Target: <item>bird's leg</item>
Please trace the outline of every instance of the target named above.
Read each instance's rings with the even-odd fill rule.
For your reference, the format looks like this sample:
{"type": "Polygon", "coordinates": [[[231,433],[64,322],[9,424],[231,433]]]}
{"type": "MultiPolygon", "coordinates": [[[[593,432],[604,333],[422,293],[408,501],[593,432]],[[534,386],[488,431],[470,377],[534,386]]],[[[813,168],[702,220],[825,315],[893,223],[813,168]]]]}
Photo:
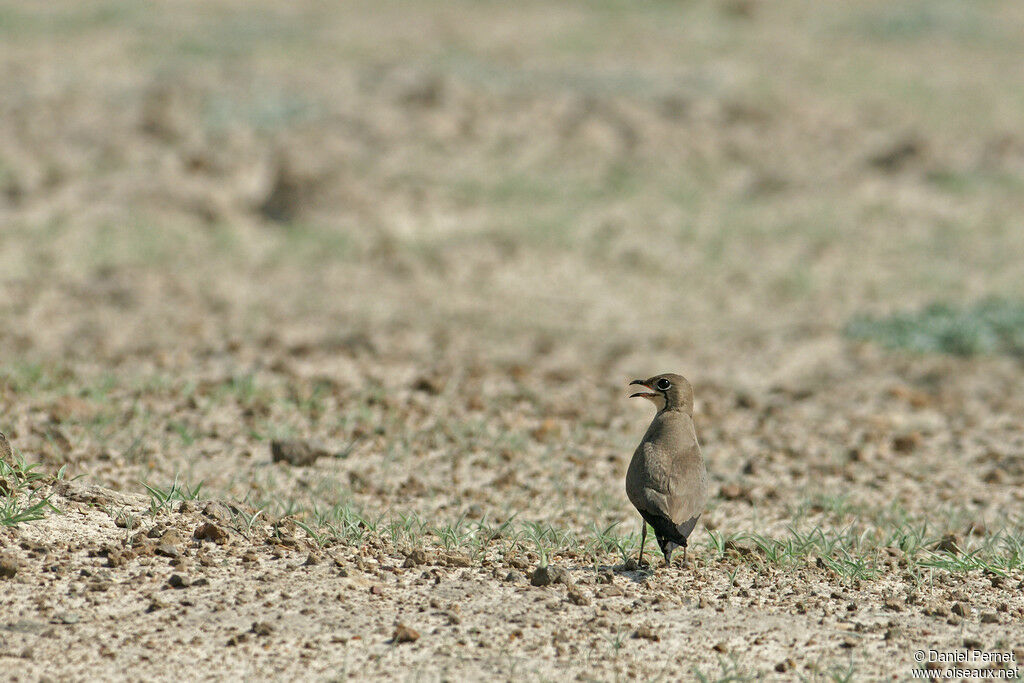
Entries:
{"type": "Polygon", "coordinates": [[[642,539],[637,564],[639,568],[642,568],[642,560],[644,548],[646,542],[647,530],[647,524],[646,520],[642,520],[642,539]]]}

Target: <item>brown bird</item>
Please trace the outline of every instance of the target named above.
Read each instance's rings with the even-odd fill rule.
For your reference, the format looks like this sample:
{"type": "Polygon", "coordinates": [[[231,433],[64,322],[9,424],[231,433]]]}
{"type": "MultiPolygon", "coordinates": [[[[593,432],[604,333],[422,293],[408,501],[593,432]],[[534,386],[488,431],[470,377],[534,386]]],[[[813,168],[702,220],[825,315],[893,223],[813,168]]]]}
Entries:
{"type": "Polygon", "coordinates": [[[654,376],[645,380],[633,380],[629,385],[639,385],[649,390],[632,394],[630,398],[643,397],[654,403],[658,411],[633,456],[626,474],[626,493],[644,520],[638,565],[642,563],[648,523],[653,529],[668,566],[674,549],[682,546],[685,562],[687,541],[704,509],[708,490],[707,472],[696,435],[693,420],[693,389],[682,375],[668,373],[654,376]]]}

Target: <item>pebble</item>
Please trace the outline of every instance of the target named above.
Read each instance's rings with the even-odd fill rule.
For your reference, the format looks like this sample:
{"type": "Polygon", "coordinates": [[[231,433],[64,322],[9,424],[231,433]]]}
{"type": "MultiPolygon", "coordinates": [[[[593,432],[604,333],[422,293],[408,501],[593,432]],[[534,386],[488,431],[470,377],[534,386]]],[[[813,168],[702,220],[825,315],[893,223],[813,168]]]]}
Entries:
{"type": "Polygon", "coordinates": [[[274,629],[268,624],[264,622],[257,622],[252,622],[251,631],[252,633],[258,636],[270,636],[274,629]]]}
{"type": "Polygon", "coordinates": [[[427,563],[428,559],[425,550],[417,548],[408,553],[405,558],[404,567],[409,568],[422,565],[427,563]]]}
{"type": "Polygon", "coordinates": [[[544,565],[536,568],[531,578],[531,585],[541,587],[559,583],[569,586],[573,585],[572,579],[564,569],[553,565],[544,565]]]}
{"type": "Polygon", "coordinates": [[[654,642],[660,641],[660,635],[649,625],[642,625],[635,630],[632,636],[635,639],[645,639],[654,642]]]}
{"type": "Polygon", "coordinates": [[[270,445],[272,462],[283,462],[295,466],[307,466],[313,464],[317,459],[330,455],[326,449],[313,445],[306,441],[300,440],[273,440],[270,445]]]}
{"type": "Polygon", "coordinates": [[[186,588],[192,585],[191,580],[187,577],[177,574],[173,574],[168,580],[168,585],[176,589],[186,588]]]}
{"type": "Polygon", "coordinates": [[[230,509],[222,503],[215,501],[210,501],[203,509],[203,514],[207,517],[221,523],[229,523],[232,519],[232,515],[230,509]]]}
{"type": "Polygon", "coordinates": [[[574,604],[580,606],[587,606],[591,604],[591,599],[577,587],[573,586],[568,590],[568,599],[574,604]]]}
{"type": "Polygon", "coordinates": [[[0,555],[0,578],[11,578],[16,575],[20,568],[20,562],[13,555],[8,554],[4,555],[0,555]]]}
{"type": "Polygon", "coordinates": [[[404,643],[410,643],[414,642],[420,638],[419,632],[399,622],[396,626],[392,636],[392,641],[397,644],[404,643]]]}
{"type": "Polygon", "coordinates": [[[209,522],[204,522],[196,527],[192,535],[197,539],[211,541],[219,545],[226,543],[229,537],[227,532],[216,524],[209,522]]]}

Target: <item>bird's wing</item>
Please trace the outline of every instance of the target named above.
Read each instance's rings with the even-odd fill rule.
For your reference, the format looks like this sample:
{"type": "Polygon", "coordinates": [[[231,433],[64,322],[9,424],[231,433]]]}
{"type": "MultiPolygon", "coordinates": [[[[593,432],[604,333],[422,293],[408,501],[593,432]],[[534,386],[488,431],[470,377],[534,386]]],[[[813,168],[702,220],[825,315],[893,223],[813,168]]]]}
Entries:
{"type": "Polygon", "coordinates": [[[686,448],[678,451],[672,461],[673,475],[670,480],[672,487],[668,497],[671,508],[671,519],[678,525],[694,519],[702,513],[707,499],[708,482],[706,469],[699,445],[695,438],[686,448]]]}
{"type": "Polygon", "coordinates": [[[647,498],[658,507],[650,510],[665,516],[677,525],[687,523],[702,512],[706,501],[708,484],[706,470],[701,452],[691,421],[685,420],[664,433],[661,438],[645,443],[649,475],[645,483],[648,493],[647,498]]]}

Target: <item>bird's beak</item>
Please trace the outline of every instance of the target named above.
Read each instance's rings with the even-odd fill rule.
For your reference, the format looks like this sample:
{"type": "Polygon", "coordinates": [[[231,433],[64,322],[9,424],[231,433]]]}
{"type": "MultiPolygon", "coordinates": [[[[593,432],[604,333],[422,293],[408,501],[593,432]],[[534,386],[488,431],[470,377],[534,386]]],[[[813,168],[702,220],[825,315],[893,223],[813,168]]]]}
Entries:
{"type": "MultiPolygon", "coordinates": [[[[652,392],[638,392],[631,395],[630,398],[640,397],[647,398],[651,398],[657,395],[652,392]]],[[[630,386],[634,385],[638,385],[650,389],[650,387],[643,380],[635,379],[629,383],[630,386]]]]}

